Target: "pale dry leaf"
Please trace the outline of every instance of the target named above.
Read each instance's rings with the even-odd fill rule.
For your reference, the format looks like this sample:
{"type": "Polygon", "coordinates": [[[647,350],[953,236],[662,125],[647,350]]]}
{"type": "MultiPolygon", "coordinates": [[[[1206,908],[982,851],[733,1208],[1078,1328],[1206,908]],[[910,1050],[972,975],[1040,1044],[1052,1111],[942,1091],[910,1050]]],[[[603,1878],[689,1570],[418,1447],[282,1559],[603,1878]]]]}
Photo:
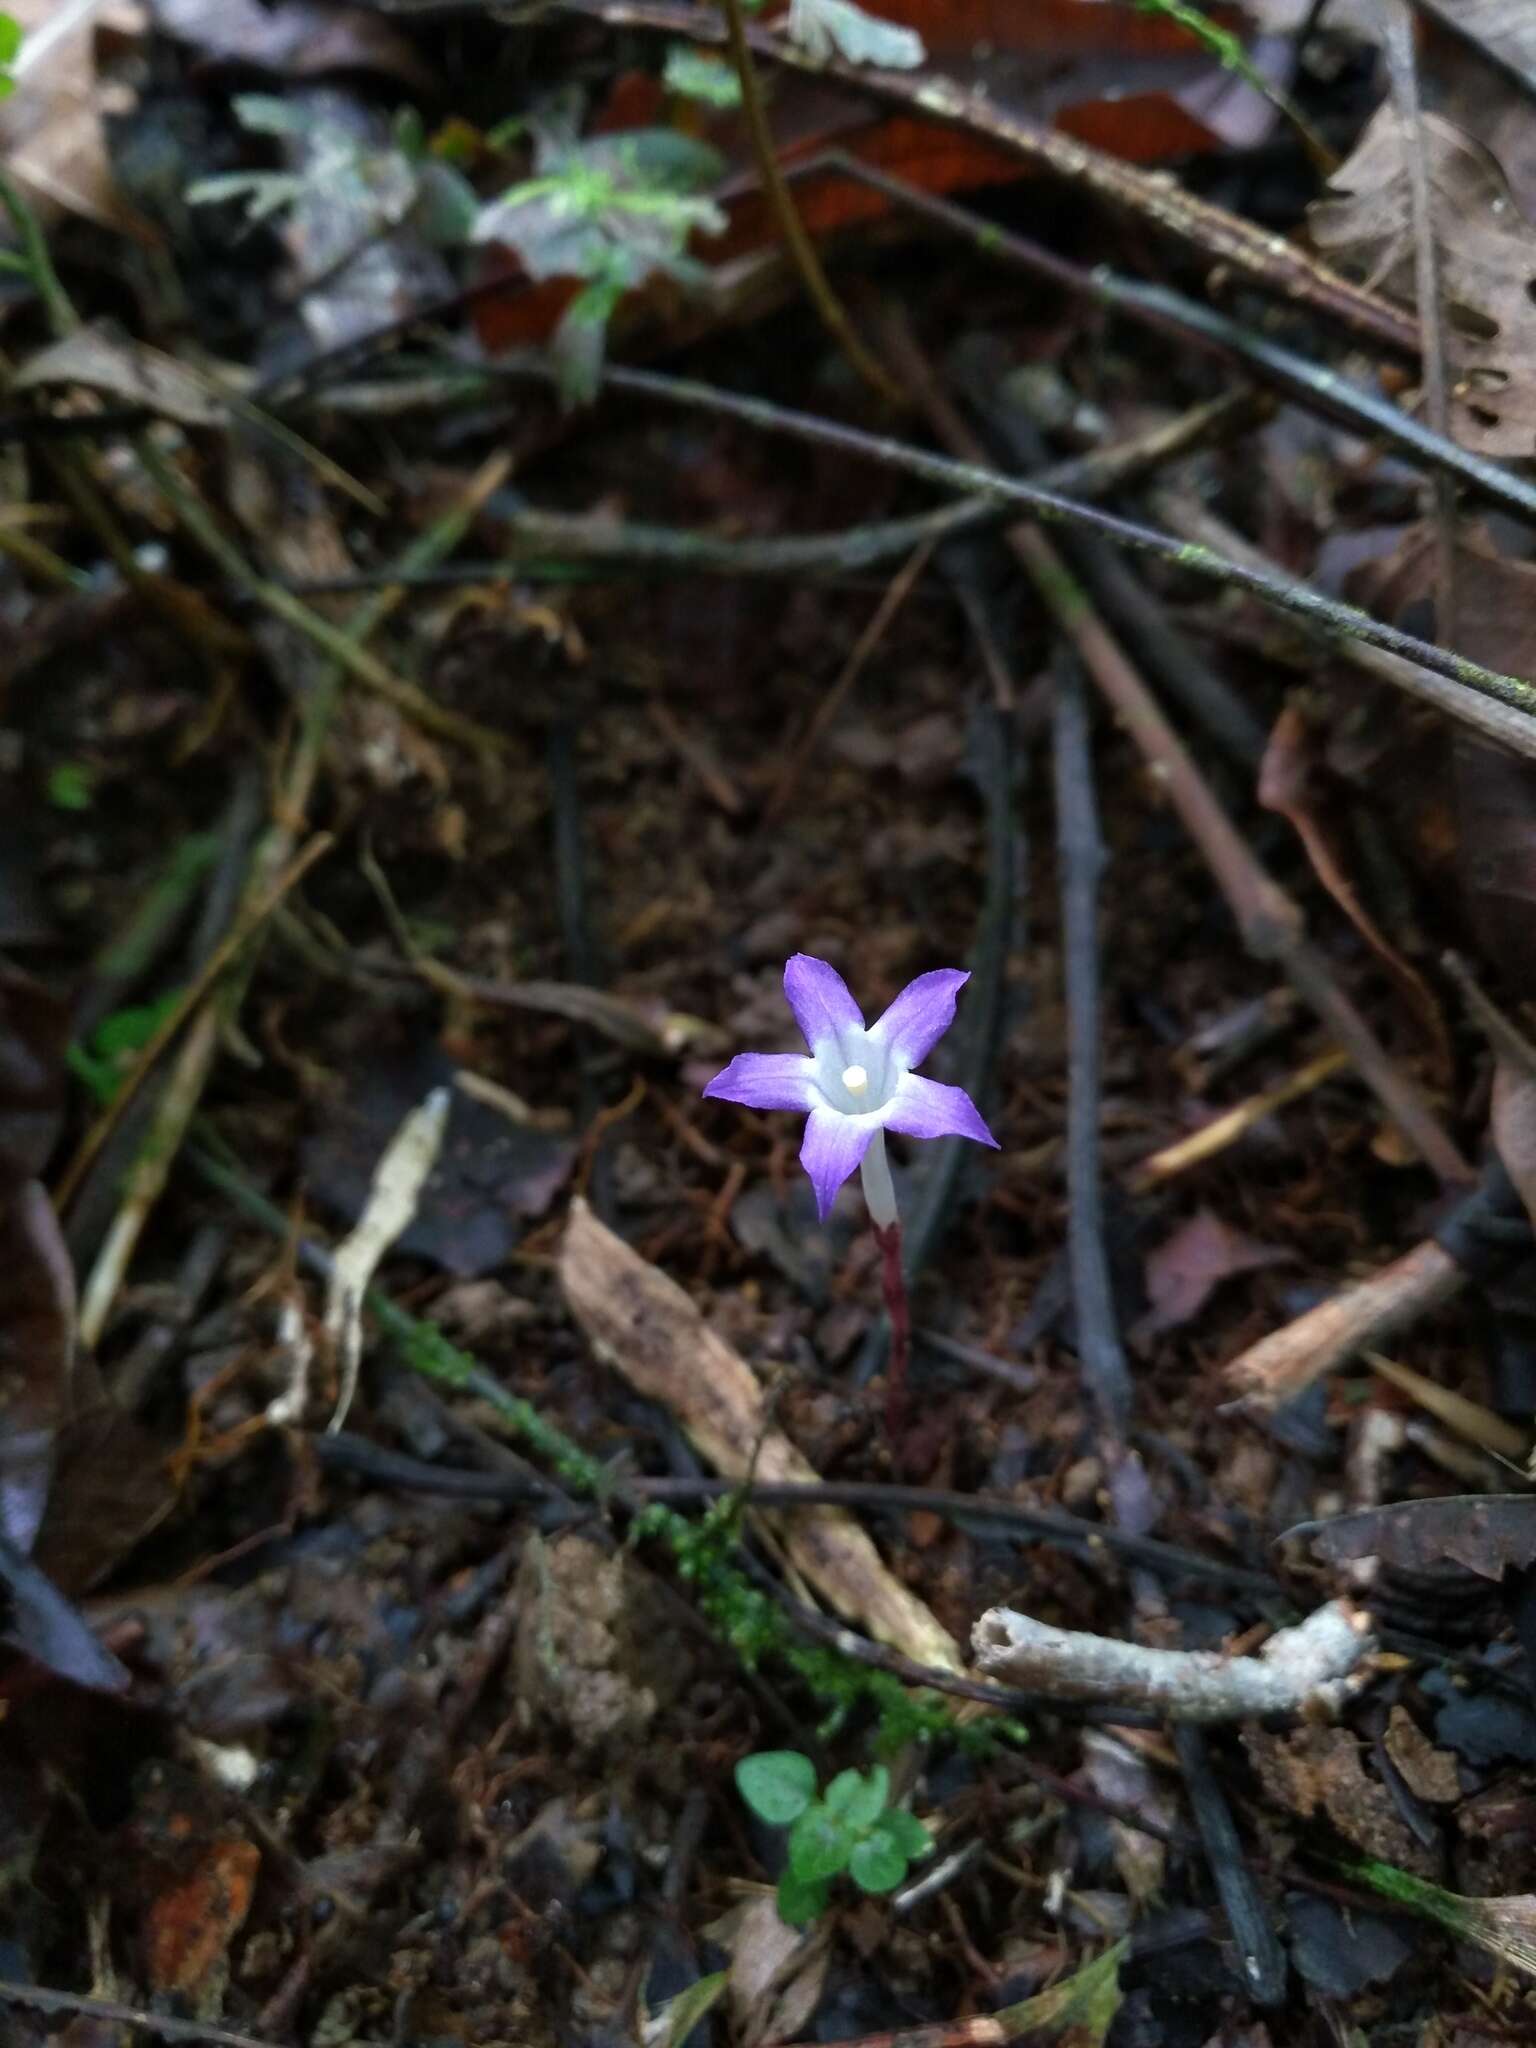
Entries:
{"type": "Polygon", "coordinates": [[[1528,0],[1434,0],[1433,11],[1521,78],[1529,90],[1536,91],[1536,10],[1528,0]]]}
{"type": "Polygon", "coordinates": [[[228,425],[228,409],[211,388],[208,380],[173,357],[147,345],[114,339],[92,328],[82,327],[33,355],[11,379],[15,390],[60,385],[84,386],[151,410],[187,426],[207,427],[228,425]]]}
{"type": "Polygon", "coordinates": [[[143,33],[144,13],[137,0],[8,0],[6,11],[20,22],[24,37],[13,70],[16,90],[0,106],[0,160],[36,205],[79,215],[142,241],[154,241],[154,231],[129,206],[117,190],[107,150],[102,113],[115,110],[113,90],[103,86],[97,77],[96,36],[104,28],[123,35],[143,33]]]}
{"type": "MultiPolygon", "coordinates": [[[[1452,373],[1451,432],[1463,446],[1494,457],[1536,454],[1536,227],[1520,212],[1499,162],[1473,138],[1442,117],[1426,114],[1418,128],[1429,179],[1441,281],[1444,340],[1452,373]]],[[[1309,229],[1314,245],[1335,267],[1410,308],[1417,302],[1408,152],[1419,144],[1390,105],[1372,119],[1355,151],[1330,182],[1330,195],[1310,210],[1309,229]]]]}

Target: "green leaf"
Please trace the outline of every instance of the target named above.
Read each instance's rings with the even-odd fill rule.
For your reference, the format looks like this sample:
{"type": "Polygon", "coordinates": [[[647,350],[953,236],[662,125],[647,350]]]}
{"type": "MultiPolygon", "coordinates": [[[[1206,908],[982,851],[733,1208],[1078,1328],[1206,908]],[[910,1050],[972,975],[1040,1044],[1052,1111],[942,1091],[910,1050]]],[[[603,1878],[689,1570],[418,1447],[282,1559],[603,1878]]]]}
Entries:
{"type": "Polygon", "coordinates": [[[645,2029],[645,2038],[656,2048],[681,2048],[725,1992],[729,1972],[721,1971],[697,1980],[658,2009],[645,2029]]]}
{"type": "Polygon", "coordinates": [[[826,1880],[804,1881],[792,1871],[787,1871],[781,1876],[777,1890],[777,1904],[780,1917],[790,1927],[803,1927],[825,1910],[830,1888],[826,1880]]]}
{"type": "Polygon", "coordinates": [[[854,1833],[862,1833],[872,1826],[884,1810],[889,1796],[889,1774],[885,1766],[877,1765],[867,1776],[854,1770],[847,1770],[837,1775],[829,1784],[824,1795],[825,1808],[854,1833]]]}
{"type": "Polygon", "coordinates": [[[809,1758],[798,1752],[780,1751],[751,1754],[736,1765],[735,1778],[739,1793],[754,1813],[773,1826],[787,1826],[798,1819],[811,1804],[816,1794],[816,1769],[809,1758]]]}
{"type": "Polygon", "coordinates": [[[871,1893],[886,1893],[894,1889],[906,1875],[909,1860],[887,1832],[877,1829],[855,1845],[848,1863],[849,1873],[862,1890],[871,1893]]]}
{"type": "Polygon", "coordinates": [[[884,1834],[908,1860],[915,1860],[930,1853],[934,1845],[930,1831],[908,1811],[892,1808],[882,1813],[875,1824],[875,1832],[884,1834]]]}
{"type": "Polygon", "coordinates": [[[791,1829],[788,1846],[790,1867],[801,1880],[811,1882],[832,1877],[847,1866],[853,1842],[847,1830],[819,1803],[801,1813],[791,1829]]]}
{"type": "Polygon", "coordinates": [[[885,21],[848,0],[792,0],[788,26],[789,37],[818,62],[825,62],[835,52],[850,64],[866,64],[885,69],[912,69],[925,62],[926,52],[921,36],[910,28],[885,21]]]}
{"type": "Polygon", "coordinates": [[[57,764],[51,771],[47,780],[48,801],[55,807],[64,810],[78,812],[90,809],[93,799],[93,776],[91,770],[79,762],[67,761],[57,764]]]}
{"type": "Polygon", "coordinates": [[[718,108],[731,108],[739,105],[741,97],[740,83],[735,71],[728,62],[685,43],[674,43],[668,49],[663,72],[663,83],[670,92],[718,108]]]}
{"type": "Polygon", "coordinates": [[[22,42],[22,30],[19,21],[8,13],[0,13],[0,65],[10,65],[17,58],[22,42]]]}

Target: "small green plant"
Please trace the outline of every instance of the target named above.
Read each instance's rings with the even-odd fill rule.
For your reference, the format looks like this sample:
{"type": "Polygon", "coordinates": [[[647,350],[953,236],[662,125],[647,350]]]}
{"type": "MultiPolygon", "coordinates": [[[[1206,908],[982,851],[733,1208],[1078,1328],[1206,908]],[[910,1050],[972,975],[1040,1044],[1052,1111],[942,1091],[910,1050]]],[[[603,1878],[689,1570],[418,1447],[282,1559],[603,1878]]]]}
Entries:
{"type": "Polygon", "coordinates": [[[810,1759],[797,1751],[775,1751],[749,1755],[736,1766],[736,1784],[746,1804],[769,1825],[788,1828],[788,1865],[778,1885],[778,1910],[787,1925],[803,1926],[825,1909],[833,1879],[845,1872],[866,1893],[883,1894],[894,1890],[904,1879],[911,1862],[929,1853],[934,1845],[928,1830],[909,1812],[889,1805],[890,1781],[887,1769],[879,1764],[865,1774],[849,1768],[835,1776],[818,1798],[816,1770],[810,1759]]]}
{"type": "Polygon", "coordinates": [[[4,98],[14,91],[15,83],[12,68],[20,50],[22,39],[22,30],[19,22],[8,13],[0,12],[0,98],[4,98]]]}

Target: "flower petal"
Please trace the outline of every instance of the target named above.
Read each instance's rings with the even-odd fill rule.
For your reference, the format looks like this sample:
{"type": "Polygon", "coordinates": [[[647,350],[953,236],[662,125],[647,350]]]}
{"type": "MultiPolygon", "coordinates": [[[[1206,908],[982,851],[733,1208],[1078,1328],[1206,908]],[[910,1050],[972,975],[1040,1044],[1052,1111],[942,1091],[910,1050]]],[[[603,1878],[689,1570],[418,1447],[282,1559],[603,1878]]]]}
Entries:
{"type": "Polygon", "coordinates": [[[882,1118],[887,1129],[918,1138],[935,1138],[949,1135],[962,1136],[998,1149],[998,1144],[965,1090],[910,1073],[902,1077],[882,1118]]]}
{"type": "Polygon", "coordinates": [[[754,1109],[805,1111],[812,1101],[813,1063],[806,1055],[743,1053],[734,1057],[727,1067],[707,1084],[703,1091],[705,1097],[728,1100],[754,1109]]]}
{"type": "Polygon", "coordinates": [[[863,1030],[864,1018],[842,978],[828,963],[809,955],[795,954],[787,961],[784,973],[784,991],[796,1021],[813,1052],[848,1028],[863,1030]]]}
{"type": "Polygon", "coordinates": [[[899,993],[870,1030],[871,1037],[890,1048],[905,1068],[917,1067],[953,1022],[957,992],[970,979],[968,971],[937,969],[918,976],[899,993]]]}
{"type": "Polygon", "coordinates": [[[859,1166],[878,1126],[874,1118],[856,1120],[821,1106],[811,1109],[800,1154],[800,1162],[813,1183],[820,1219],[827,1219],[839,1188],[859,1166]]]}

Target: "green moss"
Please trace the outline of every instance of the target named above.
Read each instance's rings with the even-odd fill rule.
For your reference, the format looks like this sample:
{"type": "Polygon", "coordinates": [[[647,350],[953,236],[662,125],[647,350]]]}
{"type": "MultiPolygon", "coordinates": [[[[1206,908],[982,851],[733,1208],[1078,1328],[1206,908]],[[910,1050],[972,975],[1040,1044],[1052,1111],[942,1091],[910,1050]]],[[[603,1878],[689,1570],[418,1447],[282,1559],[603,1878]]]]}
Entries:
{"type": "MultiPolygon", "coordinates": [[[[726,1495],[695,1517],[658,1502],[646,1505],[632,1519],[630,1540],[663,1546],[714,1633],[750,1671],[771,1660],[793,1673],[815,1699],[822,1716],[818,1732],[829,1738],[860,1711],[876,1719],[876,1751],[886,1755],[914,1741],[952,1740],[976,1754],[1028,1739],[1023,1725],[1010,1717],[996,1716],[961,1725],[939,1695],[915,1692],[892,1674],[869,1667],[829,1646],[806,1641],[772,1599],[747,1577],[735,1560],[743,1504],[740,1495],[726,1495]]],[[[526,1401],[507,1392],[479,1362],[450,1342],[439,1330],[408,1315],[382,1296],[370,1295],[369,1306],[397,1343],[407,1364],[427,1377],[487,1399],[570,1490],[602,1502],[612,1490],[611,1474],[526,1401]]]]}

